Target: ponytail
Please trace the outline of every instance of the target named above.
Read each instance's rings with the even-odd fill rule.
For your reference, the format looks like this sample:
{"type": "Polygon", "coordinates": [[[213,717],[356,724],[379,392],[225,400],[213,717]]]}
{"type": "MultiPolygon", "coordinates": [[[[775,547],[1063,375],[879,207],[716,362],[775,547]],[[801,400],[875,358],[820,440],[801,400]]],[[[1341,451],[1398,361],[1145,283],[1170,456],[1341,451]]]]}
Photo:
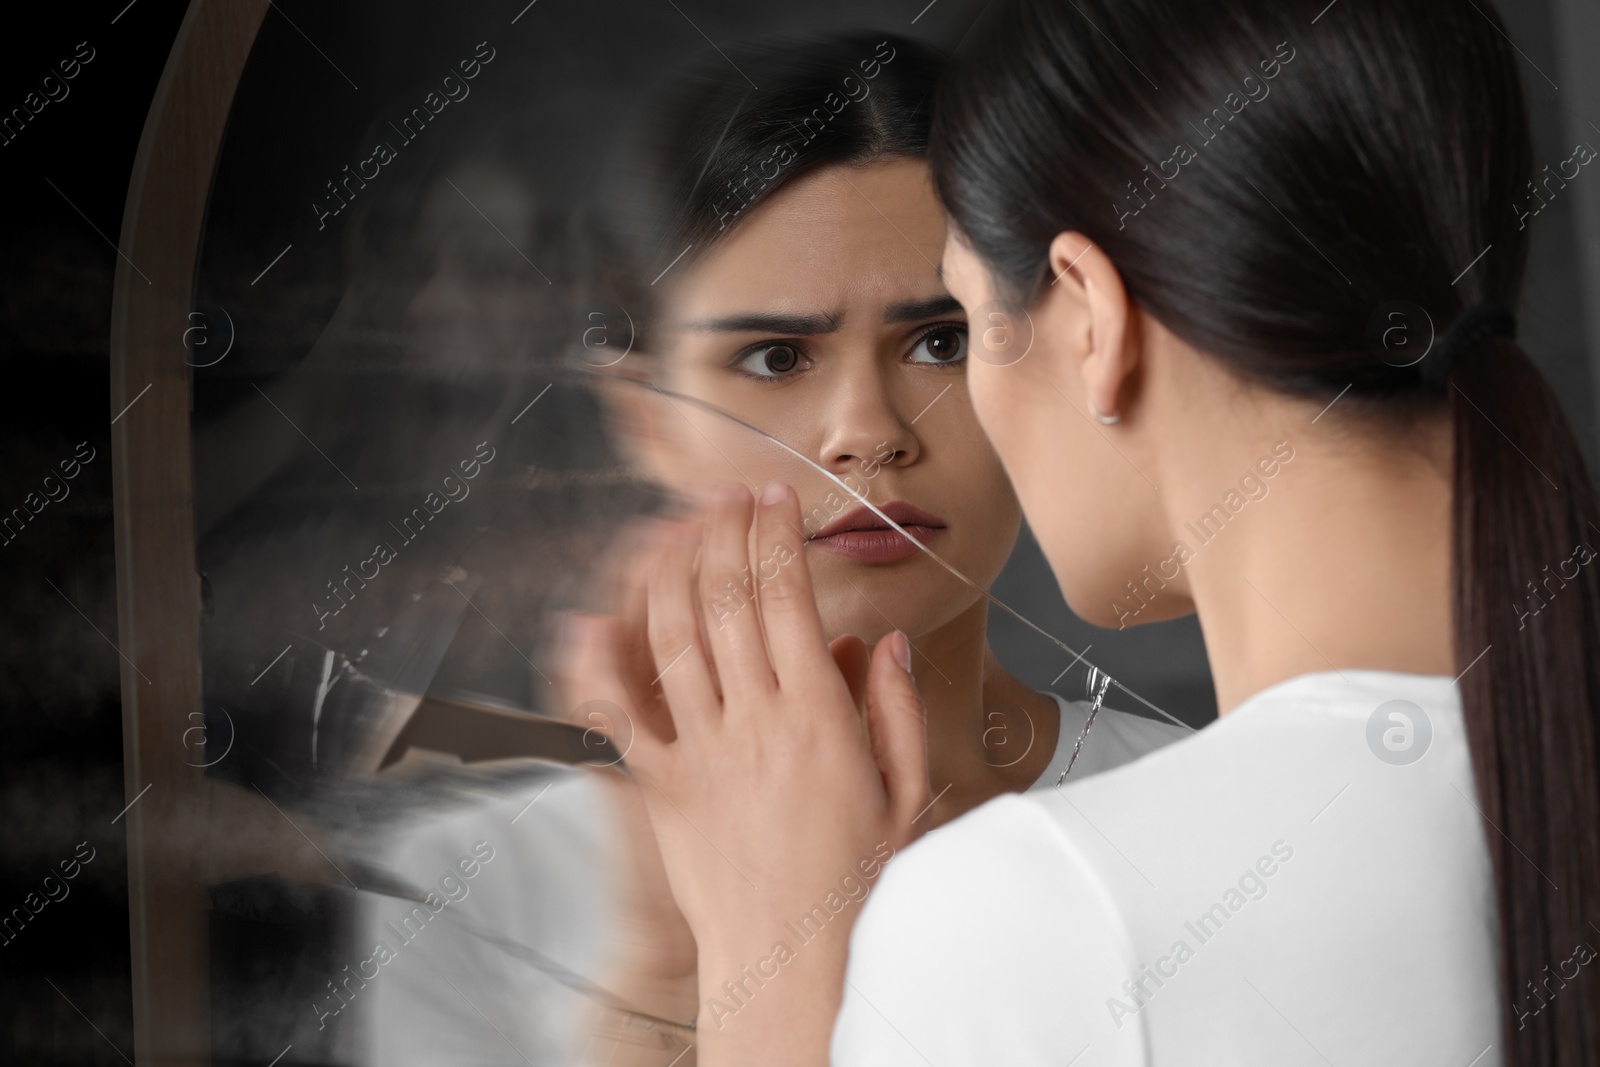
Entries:
{"type": "Polygon", "coordinates": [[[1454,411],[1454,606],[1456,659],[1465,672],[1458,683],[1499,903],[1503,1032],[1509,1065],[1592,1065],[1600,1055],[1600,974],[1578,975],[1600,944],[1600,814],[1600,731],[1595,727],[1600,685],[1600,510],[1578,446],[1554,393],[1525,353],[1513,342],[1493,338],[1465,354],[1449,379],[1454,411]]]}

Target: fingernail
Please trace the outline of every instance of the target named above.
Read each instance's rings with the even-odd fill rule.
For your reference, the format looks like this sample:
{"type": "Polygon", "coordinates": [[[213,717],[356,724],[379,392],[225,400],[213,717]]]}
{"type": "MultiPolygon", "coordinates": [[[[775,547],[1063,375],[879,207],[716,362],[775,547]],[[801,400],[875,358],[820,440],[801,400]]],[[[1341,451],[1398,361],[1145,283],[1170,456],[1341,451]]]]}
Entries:
{"type": "Polygon", "coordinates": [[[760,501],[763,506],[772,506],[783,502],[788,498],[789,489],[786,484],[776,481],[772,481],[767,484],[762,493],[760,501]]]}
{"type": "Polygon", "coordinates": [[[894,635],[896,643],[894,653],[897,661],[906,673],[911,674],[911,650],[908,637],[902,632],[897,630],[894,635]]]}

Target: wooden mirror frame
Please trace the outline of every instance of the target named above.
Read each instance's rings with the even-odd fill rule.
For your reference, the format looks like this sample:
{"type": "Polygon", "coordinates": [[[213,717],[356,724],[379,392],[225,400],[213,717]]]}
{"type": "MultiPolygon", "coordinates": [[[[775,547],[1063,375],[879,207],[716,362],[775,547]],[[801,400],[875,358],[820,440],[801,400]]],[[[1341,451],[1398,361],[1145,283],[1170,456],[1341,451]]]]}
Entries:
{"type": "Polygon", "coordinates": [[[135,1061],[143,1065],[209,1064],[211,1057],[207,888],[225,864],[209,853],[215,834],[267,805],[235,788],[217,784],[185,760],[184,734],[201,708],[200,617],[190,419],[190,373],[181,339],[189,321],[205,211],[231,105],[270,0],[191,0],[147,114],[129,183],[114,281],[110,350],[111,438],[118,632],[123,661],[121,676],[127,847],[135,1061]]]}

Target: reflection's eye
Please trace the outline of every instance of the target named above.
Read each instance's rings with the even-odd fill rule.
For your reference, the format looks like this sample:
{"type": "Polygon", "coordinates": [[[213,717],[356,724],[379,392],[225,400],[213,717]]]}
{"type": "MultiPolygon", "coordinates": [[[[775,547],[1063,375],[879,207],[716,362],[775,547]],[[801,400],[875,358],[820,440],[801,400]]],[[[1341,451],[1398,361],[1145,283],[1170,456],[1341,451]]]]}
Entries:
{"type": "Polygon", "coordinates": [[[804,358],[796,346],[790,343],[761,344],[747,351],[737,359],[733,366],[758,377],[773,378],[788,375],[801,368],[804,358]]]}
{"type": "Polygon", "coordinates": [[[967,330],[965,326],[946,324],[934,327],[922,335],[910,354],[910,361],[914,363],[933,364],[955,364],[965,360],[967,343],[967,330]]]}

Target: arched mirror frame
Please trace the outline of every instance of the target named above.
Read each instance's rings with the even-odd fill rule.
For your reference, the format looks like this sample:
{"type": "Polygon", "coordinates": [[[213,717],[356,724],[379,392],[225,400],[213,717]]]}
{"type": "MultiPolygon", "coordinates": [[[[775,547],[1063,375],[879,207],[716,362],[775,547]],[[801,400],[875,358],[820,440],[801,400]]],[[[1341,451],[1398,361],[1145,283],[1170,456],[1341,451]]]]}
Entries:
{"type": "Polygon", "coordinates": [[[270,847],[247,858],[219,853],[218,840],[260,827],[272,840],[286,840],[267,802],[214,779],[186,761],[183,736],[201,707],[200,640],[201,594],[196,559],[190,429],[190,370],[181,341],[193,297],[197,259],[211,184],[233,98],[270,0],[192,0],[167,61],[142,133],[126,198],[114,286],[110,354],[115,549],[122,702],[127,844],[135,1059],[143,1065],[209,1064],[211,1058],[207,887],[224,878],[285,862],[286,853],[270,847]],[[143,263],[149,282],[131,267],[143,263]]]}

